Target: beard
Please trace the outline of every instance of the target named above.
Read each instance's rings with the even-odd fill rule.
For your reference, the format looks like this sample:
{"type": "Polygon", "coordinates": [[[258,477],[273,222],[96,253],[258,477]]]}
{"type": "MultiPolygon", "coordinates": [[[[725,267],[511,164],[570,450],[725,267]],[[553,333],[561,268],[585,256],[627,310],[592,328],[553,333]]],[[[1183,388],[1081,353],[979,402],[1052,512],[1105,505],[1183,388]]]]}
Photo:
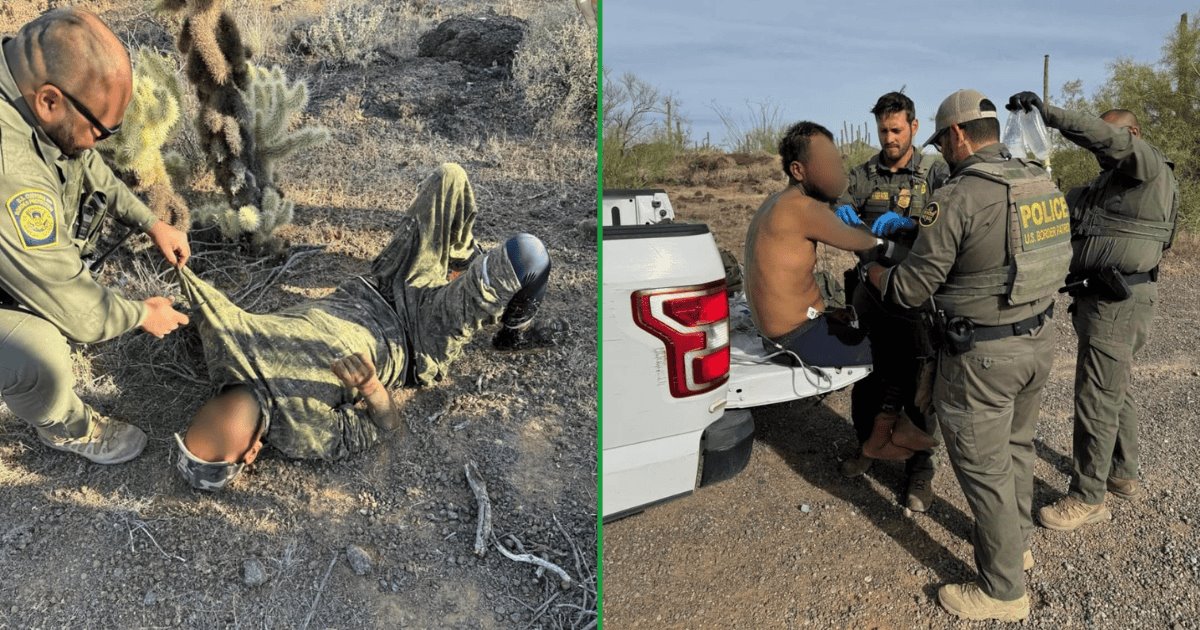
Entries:
{"type": "Polygon", "coordinates": [[[910,145],[902,145],[895,147],[884,147],[883,152],[884,156],[889,163],[894,163],[900,159],[909,149],[913,145],[909,144],[910,145]]]}
{"type": "Polygon", "coordinates": [[[69,122],[64,122],[59,125],[52,127],[43,127],[46,134],[62,153],[70,159],[78,158],[85,150],[74,141],[74,130],[69,122]]]}

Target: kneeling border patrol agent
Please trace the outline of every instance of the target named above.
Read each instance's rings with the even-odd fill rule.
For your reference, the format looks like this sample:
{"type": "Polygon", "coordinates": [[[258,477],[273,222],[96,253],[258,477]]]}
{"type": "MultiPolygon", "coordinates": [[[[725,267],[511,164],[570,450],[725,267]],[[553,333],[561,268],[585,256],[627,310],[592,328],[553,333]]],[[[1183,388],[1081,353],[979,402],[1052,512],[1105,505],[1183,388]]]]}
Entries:
{"type": "Polygon", "coordinates": [[[934,134],[926,144],[935,144],[951,166],[951,179],[935,193],[919,218],[921,229],[910,256],[893,267],[865,264],[863,273],[886,301],[912,309],[932,303],[935,337],[941,340],[933,397],[948,456],[974,516],[974,556],[980,579],[972,583],[943,585],[938,592],[939,603],[949,612],[968,619],[1023,620],[1030,612],[1023,571],[1034,565],[1028,542],[1034,528],[1032,518],[1034,434],[1044,386],[1053,364],[1053,332],[1048,324],[1057,288],[1063,286],[1071,256],[1069,219],[1066,201],[1040,163],[1013,156],[1000,141],[996,106],[976,90],[961,90],[949,96],[938,109],[934,134]]]}

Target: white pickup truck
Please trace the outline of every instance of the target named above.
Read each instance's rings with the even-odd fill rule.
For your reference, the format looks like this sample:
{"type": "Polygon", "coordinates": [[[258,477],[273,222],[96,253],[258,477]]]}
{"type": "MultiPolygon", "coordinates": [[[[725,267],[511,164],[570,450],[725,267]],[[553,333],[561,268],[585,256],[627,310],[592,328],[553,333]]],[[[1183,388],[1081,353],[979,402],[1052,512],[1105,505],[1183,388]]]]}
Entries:
{"type": "Polygon", "coordinates": [[[602,194],[602,370],[602,515],[609,522],[738,474],[749,461],[755,428],[749,408],[830,393],[867,376],[871,366],[840,368],[796,367],[772,361],[753,327],[743,294],[728,295],[725,270],[714,238],[705,224],[675,222],[673,209],[665,190],[607,190],[602,194]]]}

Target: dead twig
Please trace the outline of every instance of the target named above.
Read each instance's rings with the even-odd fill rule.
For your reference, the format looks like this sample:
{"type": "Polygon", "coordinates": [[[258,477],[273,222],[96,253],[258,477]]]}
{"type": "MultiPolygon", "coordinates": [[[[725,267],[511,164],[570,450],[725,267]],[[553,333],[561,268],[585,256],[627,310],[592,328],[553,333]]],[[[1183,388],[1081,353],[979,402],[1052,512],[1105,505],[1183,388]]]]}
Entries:
{"type": "Polygon", "coordinates": [[[468,462],[464,467],[467,480],[470,487],[475,496],[478,506],[478,513],[476,539],[474,545],[474,552],[478,557],[482,557],[486,554],[488,537],[492,536],[491,504],[487,491],[486,483],[479,477],[476,465],[472,462],[468,462]]]}
{"type": "MultiPolygon", "coordinates": [[[[501,542],[492,529],[491,502],[487,494],[486,484],[478,474],[477,468],[473,461],[464,465],[467,481],[475,495],[479,508],[479,516],[477,520],[477,533],[474,550],[477,555],[481,557],[486,553],[488,537],[504,557],[514,561],[532,564],[538,567],[539,578],[547,569],[560,577],[562,589],[568,588],[574,581],[567,572],[556,564],[538,556],[527,553],[513,553],[501,542]]],[[[518,539],[510,535],[515,547],[523,552],[524,548],[518,539]]]]}
{"type": "Polygon", "coordinates": [[[141,530],[163,556],[169,559],[174,559],[186,563],[185,559],[177,555],[166,553],[149,530],[146,523],[140,520],[134,520],[131,524],[130,531],[131,549],[132,547],[132,532],[136,529],[141,530]]]}
{"type": "Polygon", "coordinates": [[[311,605],[308,613],[302,626],[302,630],[306,630],[311,622],[314,615],[317,609],[321,596],[325,589],[330,575],[338,557],[338,553],[335,549],[329,565],[311,605]]]}
{"type": "Polygon", "coordinates": [[[506,557],[514,561],[532,564],[538,567],[542,570],[548,570],[557,574],[560,578],[562,588],[567,588],[572,584],[573,580],[567,572],[557,565],[549,561],[535,555],[529,554],[512,554],[493,534],[492,539],[497,549],[506,557]]]}
{"type": "Polygon", "coordinates": [[[299,260],[324,251],[325,246],[312,246],[305,248],[298,248],[290,254],[284,263],[270,270],[265,280],[259,283],[251,284],[239,294],[235,302],[239,303],[251,294],[257,292],[253,300],[243,306],[244,310],[250,310],[260,301],[270,287],[276,282],[299,260]]]}

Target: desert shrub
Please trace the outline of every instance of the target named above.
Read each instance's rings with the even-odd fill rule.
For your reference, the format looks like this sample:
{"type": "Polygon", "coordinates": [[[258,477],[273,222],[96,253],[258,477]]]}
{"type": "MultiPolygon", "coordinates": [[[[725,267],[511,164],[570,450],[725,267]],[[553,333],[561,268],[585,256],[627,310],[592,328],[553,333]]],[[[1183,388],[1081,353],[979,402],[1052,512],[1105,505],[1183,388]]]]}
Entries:
{"type": "Polygon", "coordinates": [[[527,33],[513,60],[513,78],[522,91],[530,112],[536,113],[538,130],[552,134],[594,134],[597,122],[597,50],[596,33],[569,3],[555,3],[530,16],[527,33]]]}
{"type": "Polygon", "coordinates": [[[321,61],[335,65],[355,65],[366,66],[379,60],[383,51],[394,50],[396,54],[411,53],[418,35],[440,16],[440,10],[421,1],[395,3],[363,2],[356,0],[335,0],[324,4],[323,12],[314,19],[304,21],[293,29],[289,37],[289,46],[295,51],[321,61]]]}

